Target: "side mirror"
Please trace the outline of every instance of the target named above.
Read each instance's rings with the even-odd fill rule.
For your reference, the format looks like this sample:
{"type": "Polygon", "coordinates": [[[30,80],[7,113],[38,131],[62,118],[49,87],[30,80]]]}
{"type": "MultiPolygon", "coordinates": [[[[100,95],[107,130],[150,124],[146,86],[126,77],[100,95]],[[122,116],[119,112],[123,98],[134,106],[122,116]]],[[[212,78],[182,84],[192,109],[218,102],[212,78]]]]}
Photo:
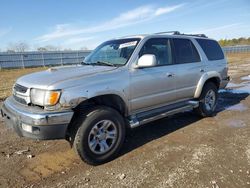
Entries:
{"type": "Polygon", "coordinates": [[[156,59],[155,55],[151,54],[144,54],[146,55],[142,55],[139,59],[136,67],[139,68],[152,67],[156,65],[156,59]]]}

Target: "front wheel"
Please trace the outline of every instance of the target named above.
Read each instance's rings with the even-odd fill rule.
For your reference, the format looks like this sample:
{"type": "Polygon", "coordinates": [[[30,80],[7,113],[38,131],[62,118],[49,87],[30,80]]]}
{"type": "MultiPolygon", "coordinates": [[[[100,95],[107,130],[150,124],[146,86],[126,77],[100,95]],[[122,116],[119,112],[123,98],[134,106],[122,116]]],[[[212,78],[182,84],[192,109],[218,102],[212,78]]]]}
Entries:
{"type": "Polygon", "coordinates": [[[195,112],[199,115],[203,117],[209,117],[214,115],[217,103],[218,97],[218,89],[214,83],[210,82],[209,82],[204,85],[201,95],[199,99],[199,107],[195,108],[195,112]]]}
{"type": "Polygon", "coordinates": [[[117,155],[124,141],[125,135],[125,126],[124,121],[121,115],[115,110],[111,108],[101,106],[103,107],[97,107],[91,110],[87,113],[76,134],[74,142],[74,147],[77,152],[81,158],[83,160],[89,164],[94,165],[102,164],[111,160],[117,155]]]}

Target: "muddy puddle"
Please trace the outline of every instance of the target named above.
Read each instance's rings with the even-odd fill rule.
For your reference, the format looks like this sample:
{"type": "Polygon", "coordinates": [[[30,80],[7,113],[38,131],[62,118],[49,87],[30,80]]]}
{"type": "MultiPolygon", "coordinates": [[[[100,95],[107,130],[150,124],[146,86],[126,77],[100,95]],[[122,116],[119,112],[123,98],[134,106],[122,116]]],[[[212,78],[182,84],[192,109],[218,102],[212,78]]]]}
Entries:
{"type": "Polygon", "coordinates": [[[221,93],[226,92],[230,92],[236,94],[241,94],[246,93],[250,94],[250,75],[245,76],[241,77],[241,80],[244,82],[238,83],[230,82],[227,86],[227,88],[225,89],[220,90],[219,92],[221,93]]]}
{"type": "Polygon", "coordinates": [[[241,76],[241,80],[245,80],[250,81],[250,75],[242,77],[241,76]]]}
{"type": "Polygon", "coordinates": [[[241,112],[246,110],[249,108],[247,106],[241,103],[237,104],[232,106],[226,107],[226,110],[235,111],[240,111],[241,112]]]}
{"type": "Polygon", "coordinates": [[[234,128],[241,128],[246,127],[246,123],[242,120],[236,119],[232,119],[234,120],[229,120],[227,123],[228,126],[234,128]]]}

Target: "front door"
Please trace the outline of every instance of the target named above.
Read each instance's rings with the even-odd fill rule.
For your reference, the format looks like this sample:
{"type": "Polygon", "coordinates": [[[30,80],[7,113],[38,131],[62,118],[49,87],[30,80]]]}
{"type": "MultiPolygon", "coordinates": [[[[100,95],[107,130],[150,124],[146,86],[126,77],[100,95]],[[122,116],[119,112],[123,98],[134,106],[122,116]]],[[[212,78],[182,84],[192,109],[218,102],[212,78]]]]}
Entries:
{"type": "Polygon", "coordinates": [[[130,70],[130,104],[132,112],[139,111],[143,111],[147,109],[151,109],[156,107],[165,105],[175,100],[175,77],[176,71],[175,66],[173,63],[172,53],[171,40],[166,38],[153,38],[146,41],[139,54],[139,57],[146,54],[151,54],[155,55],[157,61],[157,65],[153,67],[141,68],[134,68],[130,70]]]}

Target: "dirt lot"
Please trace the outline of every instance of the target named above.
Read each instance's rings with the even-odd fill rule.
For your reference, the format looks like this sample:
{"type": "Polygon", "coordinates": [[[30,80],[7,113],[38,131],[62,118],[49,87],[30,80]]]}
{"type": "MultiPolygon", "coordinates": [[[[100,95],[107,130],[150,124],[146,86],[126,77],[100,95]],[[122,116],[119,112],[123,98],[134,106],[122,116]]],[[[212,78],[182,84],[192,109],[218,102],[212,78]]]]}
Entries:
{"type": "Polygon", "coordinates": [[[182,113],[174,116],[157,121],[131,131],[128,135],[124,146],[119,157],[113,161],[103,165],[95,167],[83,163],[74,152],[66,141],[62,140],[56,141],[36,141],[24,138],[20,138],[10,130],[4,127],[4,124],[0,118],[0,187],[212,187],[216,188],[221,187],[250,187],[250,96],[250,56],[243,57],[230,57],[230,73],[232,80],[227,90],[220,91],[219,104],[217,108],[217,115],[210,118],[200,119],[191,112],[182,113]]]}

